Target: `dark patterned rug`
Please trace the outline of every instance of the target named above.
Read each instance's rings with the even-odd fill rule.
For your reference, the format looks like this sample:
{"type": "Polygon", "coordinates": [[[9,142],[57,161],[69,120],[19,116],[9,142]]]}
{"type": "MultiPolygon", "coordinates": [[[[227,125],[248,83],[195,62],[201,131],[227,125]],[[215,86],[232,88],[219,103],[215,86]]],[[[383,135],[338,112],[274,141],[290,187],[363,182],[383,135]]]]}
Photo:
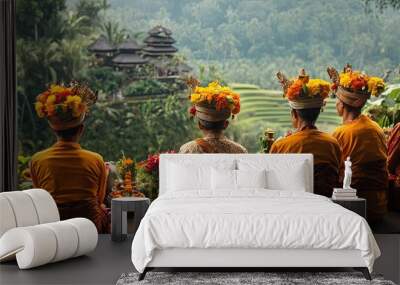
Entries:
{"type": "Polygon", "coordinates": [[[237,285],[256,284],[279,285],[314,284],[335,285],[356,285],[360,284],[377,285],[396,285],[392,281],[384,280],[382,276],[378,275],[372,275],[373,281],[366,280],[360,272],[320,272],[316,273],[310,272],[148,272],[144,280],[138,282],[138,273],[134,273],[122,274],[116,285],[139,285],[154,284],[161,285],[165,284],[178,285],[190,284],[237,285]]]}

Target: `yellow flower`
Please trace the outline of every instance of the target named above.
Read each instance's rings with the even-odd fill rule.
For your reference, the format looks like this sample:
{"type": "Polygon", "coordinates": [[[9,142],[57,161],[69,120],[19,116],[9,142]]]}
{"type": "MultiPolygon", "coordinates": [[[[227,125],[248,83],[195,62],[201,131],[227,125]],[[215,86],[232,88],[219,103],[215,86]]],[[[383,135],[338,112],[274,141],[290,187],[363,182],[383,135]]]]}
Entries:
{"type": "Polygon", "coordinates": [[[45,113],[43,111],[44,104],[41,102],[36,102],[35,104],[35,108],[37,115],[41,118],[45,117],[45,113]]]}
{"type": "Polygon", "coordinates": [[[347,73],[342,73],[339,75],[340,79],[340,85],[346,88],[349,88],[351,84],[352,79],[349,72],[345,72],[347,73]]]}
{"type": "Polygon", "coordinates": [[[59,112],[64,113],[72,114],[73,117],[79,117],[81,114],[86,112],[88,107],[86,102],[82,102],[82,98],[79,94],[75,95],[76,91],[74,87],[67,87],[60,85],[52,84],[49,89],[44,92],[40,94],[36,97],[35,109],[39,117],[46,117],[57,116],[59,112]]]}
{"type": "Polygon", "coordinates": [[[195,89],[194,93],[200,93],[198,94],[205,92],[206,90],[206,88],[205,87],[197,86],[195,89]]]}
{"type": "Polygon", "coordinates": [[[70,96],[66,97],[64,104],[66,106],[70,109],[72,110],[72,115],[75,117],[79,117],[84,110],[85,110],[86,106],[85,104],[81,104],[82,100],[80,96],[74,95],[75,96],[70,96]]]}
{"type": "Polygon", "coordinates": [[[368,81],[368,92],[370,92],[372,96],[377,96],[385,89],[385,85],[384,80],[378,77],[370,77],[368,81]]]}
{"type": "Polygon", "coordinates": [[[50,92],[52,95],[60,93],[62,93],[66,88],[60,85],[52,84],[50,87],[50,92]]]}
{"type": "Polygon", "coordinates": [[[46,103],[45,105],[47,112],[47,114],[49,117],[55,115],[56,109],[55,110],[55,105],[51,103],[46,103]]]}
{"type": "Polygon", "coordinates": [[[306,85],[310,96],[316,96],[318,95],[322,97],[322,98],[326,98],[329,94],[330,90],[330,85],[327,81],[319,79],[310,79],[308,83],[306,85]]]}
{"type": "Polygon", "coordinates": [[[55,95],[52,95],[48,96],[45,104],[44,104],[46,112],[47,111],[47,116],[53,116],[55,113],[55,105],[56,97],[55,95]]]}
{"type": "Polygon", "coordinates": [[[214,81],[210,83],[209,82],[208,88],[218,88],[222,86],[220,86],[218,81],[214,81]]]}
{"type": "Polygon", "coordinates": [[[46,104],[54,104],[56,100],[56,96],[55,95],[51,95],[47,97],[46,104]]]}
{"type": "Polygon", "coordinates": [[[198,93],[194,93],[192,94],[191,95],[191,102],[194,103],[198,103],[200,100],[201,99],[201,95],[198,93]]]}
{"type": "Polygon", "coordinates": [[[80,97],[76,95],[72,96],[68,96],[65,101],[64,103],[68,106],[71,106],[75,105],[80,104],[82,100],[81,97],[80,97]]]}
{"type": "Polygon", "coordinates": [[[209,104],[215,105],[216,109],[227,109],[231,110],[235,109],[238,113],[240,109],[240,98],[239,94],[233,92],[229,87],[225,86],[221,86],[218,81],[214,81],[210,83],[205,87],[197,86],[192,94],[191,93],[190,99],[193,104],[198,104],[203,102],[207,102],[209,104]]]}
{"type": "Polygon", "coordinates": [[[40,94],[36,97],[36,100],[42,103],[46,103],[47,99],[48,95],[49,97],[49,92],[47,91],[45,92],[44,92],[40,94]]]}

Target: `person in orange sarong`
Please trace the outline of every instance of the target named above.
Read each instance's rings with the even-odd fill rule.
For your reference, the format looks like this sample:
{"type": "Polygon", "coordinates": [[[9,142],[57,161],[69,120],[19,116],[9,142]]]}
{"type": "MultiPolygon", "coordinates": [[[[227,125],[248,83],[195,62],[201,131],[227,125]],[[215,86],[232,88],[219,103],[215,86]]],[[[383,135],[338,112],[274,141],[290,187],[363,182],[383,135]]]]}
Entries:
{"type": "Polygon", "coordinates": [[[195,102],[191,99],[194,104],[190,111],[192,115],[198,119],[198,127],[203,133],[203,137],[186,143],[180,147],[179,153],[247,153],[247,150],[241,145],[227,138],[223,133],[229,123],[228,119],[233,114],[237,114],[240,110],[240,96],[227,87],[220,86],[217,82],[213,82],[208,85],[208,87],[198,87],[199,82],[192,78],[195,82],[192,87],[193,91],[190,98],[193,98],[200,94],[199,98],[205,98],[211,94],[214,98],[205,99],[201,102],[195,102]],[[221,97],[226,96],[227,92],[232,98],[232,106],[229,106],[228,100],[224,100],[227,103],[217,110],[217,102],[221,97]]]}
{"type": "Polygon", "coordinates": [[[299,77],[295,82],[289,82],[282,73],[278,73],[278,78],[283,88],[286,97],[290,96],[289,100],[289,104],[291,108],[291,116],[293,127],[297,130],[292,134],[274,142],[269,153],[309,153],[313,154],[314,160],[314,193],[317,194],[331,197],[333,188],[338,186],[339,178],[339,169],[341,162],[341,152],[339,144],[332,136],[317,129],[315,124],[323,106],[326,98],[329,93],[329,83],[318,79],[310,79],[303,70],[299,77]],[[301,86],[316,86],[316,88],[304,88],[301,86]],[[308,89],[308,94],[303,91],[308,89]],[[298,86],[303,88],[296,88],[298,86]]]}
{"type": "Polygon", "coordinates": [[[392,130],[388,139],[388,162],[389,180],[389,184],[388,199],[390,209],[396,211],[400,211],[400,123],[397,123],[392,130]]]}
{"type": "Polygon", "coordinates": [[[29,166],[34,187],[46,189],[53,197],[58,207],[61,220],[78,217],[89,218],[96,226],[99,233],[109,233],[109,218],[105,207],[103,203],[106,192],[107,173],[105,163],[99,154],[82,149],[79,142],[84,129],[84,121],[88,107],[96,101],[96,96],[89,88],[76,84],[68,87],[52,85],[49,90],[39,95],[35,106],[39,116],[47,118],[51,128],[55,134],[57,141],[54,145],[34,155],[29,166]],[[59,108],[59,113],[53,112],[59,108]]]}
{"type": "MultiPolygon", "coordinates": [[[[343,124],[335,129],[333,135],[338,141],[342,149],[342,159],[350,157],[352,164],[352,178],[351,187],[357,189],[357,196],[367,199],[367,220],[372,226],[382,221],[383,217],[387,212],[387,196],[388,182],[387,159],[387,148],[384,133],[378,124],[365,115],[361,114],[361,110],[373,92],[376,97],[384,88],[384,84],[382,79],[376,77],[372,77],[353,70],[348,64],[340,75],[334,68],[328,68],[328,72],[335,86],[335,94],[337,98],[336,106],[338,115],[342,117],[343,124]]],[[[343,180],[344,173],[344,166],[342,164],[340,174],[341,180],[343,180]]]]}

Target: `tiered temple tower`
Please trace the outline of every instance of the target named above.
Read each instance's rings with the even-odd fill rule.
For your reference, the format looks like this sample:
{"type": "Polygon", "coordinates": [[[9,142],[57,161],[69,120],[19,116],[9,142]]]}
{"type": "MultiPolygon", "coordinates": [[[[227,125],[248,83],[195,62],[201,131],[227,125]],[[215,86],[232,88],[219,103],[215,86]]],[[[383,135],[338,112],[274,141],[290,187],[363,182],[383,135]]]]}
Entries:
{"type": "Polygon", "coordinates": [[[120,45],[118,47],[119,54],[112,59],[112,63],[115,67],[122,68],[134,68],[134,67],[146,64],[148,60],[142,57],[139,53],[141,51],[141,47],[137,44],[137,42],[128,38],[127,40],[120,45]]]}
{"type": "Polygon", "coordinates": [[[108,42],[108,40],[103,36],[99,38],[87,48],[90,52],[95,54],[97,58],[104,61],[104,64],[109,64],[111,59],[116,51],[117,50],[115,46],[108,42]]]}
{"type": "Polygon", "coordinates": [[[173,47],[173,43],[175,43],[175,39],[171,37],[172,33],[171,30],[168,29],[159,25],[148,31],[148,35],[144,41],[147,46],[143,50],[144,56],[152,58],[165,57],[171,57],[177,52],[177,48],[173,47]]]}

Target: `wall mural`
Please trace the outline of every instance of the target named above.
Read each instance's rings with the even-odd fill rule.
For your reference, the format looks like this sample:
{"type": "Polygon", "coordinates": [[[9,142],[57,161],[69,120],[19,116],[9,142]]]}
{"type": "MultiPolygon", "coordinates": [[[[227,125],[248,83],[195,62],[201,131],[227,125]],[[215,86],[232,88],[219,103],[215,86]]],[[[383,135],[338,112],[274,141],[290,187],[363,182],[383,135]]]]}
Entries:
{"type": "MultiPolygon", "coordinates": [[[[18,161],[19,189],[25,189],[38,186],[53,188],[55,184],[39,182],[51,174],[42,168],[50,154],[73,166],[77,162],[61,155],[52,146],[82,154],[76,145],[58,145],[59,141],[79,143],[82,148],[92,152],[83,154],[93,165],[85,166],[88,171],[100,163],[106,165],[105,170],[95,169],[101,181],[88,186],[90,192],[94,184],[99,188],[99,204],[93,214],[100,229],[105,218],[103,211],[115,196],[145,196],[153,200],[158,196],[158,166],[160,153],[217,152],[302,152],[302,150],[288,150],[274,142],[315,125],[322,131],[332,133],[345,119],[346,111],[359,107],[363,115],[378,123],[383,139],[390,142],[379,147],[385,151],[384,166],[389,146],[389,160],[393,157],[399,142],[398,127],[392,130],[400,120],[400,54],[398,50],[400,35],[400,13],[391,9],[374,10],[363,2],[341,0],[326,4],[306,1],[252,1],[204,0],[200,1],[122,0],[99,1],[47,0],[25,0],[17,2],[17,57],[18,133],[19,154],[18,161]],[[346,101],[352,94],[336,91],[341,89],[367,96],[362,105],[353,106],[346,101]],[[316,95],[322,95],[319,104],[301,103],[304,108],[292,102],[310,96],[314,101],[316,95]],[[333,76],[326,70],[329,65],[344,71],[333,76]],[[315,115],[300,110],[318,108],[315,115]],[[344,107],[337,106],[337,100],[345,102],[344,107]],[[281,72],[276,79],[277,71],[285,71],[287,78],[281,72]]],[[[389,187],[386,197],[390,211],[400,211],[398,165],[390,166],[389,187]]],[[[337,154],[339,163],[333,163],[337,178],[342,170],[341,155],[337,154]]],[[[68,207],[64,197],[55,201],[68,207]]],[[[330,186],[341,186],[338,180],[330,186]]]]}

